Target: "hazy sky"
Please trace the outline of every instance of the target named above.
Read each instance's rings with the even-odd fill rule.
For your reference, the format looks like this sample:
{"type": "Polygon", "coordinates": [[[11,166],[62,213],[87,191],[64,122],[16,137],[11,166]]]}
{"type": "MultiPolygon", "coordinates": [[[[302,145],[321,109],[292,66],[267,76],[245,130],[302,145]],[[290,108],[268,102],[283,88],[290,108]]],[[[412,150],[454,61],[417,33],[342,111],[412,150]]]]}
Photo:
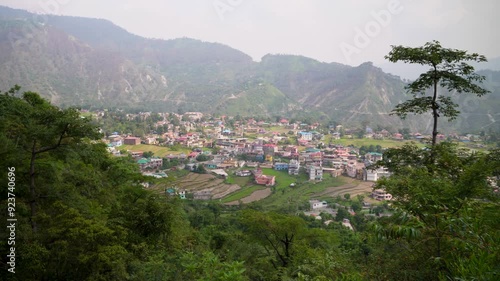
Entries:
{"type": "Polygon", "coordinates": [[[481,53],[490,58],[500,57],[500,33],[497,29],[500,25],[500,0],[469,1],[465,0],[278,0],[89,0],[0,0],[0,5],[54,14],[101,18],[107,19],[133,33],[146,37],[169,39],[181,37],[189,37],[210,42],[220,42],[247,53],[257,61],[267,53],[278,53],[302,55],[326,62],[338,62],[353,65],[357,65],[365,61],[384,62],[383,56],[389,52],[391,45],[419,46],[428,41],[437,40],[444,46],[481,53]]]}

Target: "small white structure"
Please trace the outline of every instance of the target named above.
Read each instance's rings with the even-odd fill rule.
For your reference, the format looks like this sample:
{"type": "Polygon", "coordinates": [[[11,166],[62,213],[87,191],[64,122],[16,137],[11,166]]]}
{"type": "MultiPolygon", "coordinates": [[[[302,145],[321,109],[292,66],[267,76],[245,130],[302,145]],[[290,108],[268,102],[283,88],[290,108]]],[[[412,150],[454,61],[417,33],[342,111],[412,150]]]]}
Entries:
{"type": "Polygon", "coordinates": [[[178,194],[180,198],[181,199],[186,199],[186,190],[180,190],[179,192],[178,190],[178,194]]]}
{"type": "Polygon", "coordinates": [[[350,223],[349,219],[345,219],[347,218],[343,219],[342,224],[344,226],[350,229],[350,230],[354,230],[351,224],[350,223]]]}
{"type": "Polygon", "coordinates": [[[377,169],[365,169],[364,172],[364,180],[367,181],[376,181],[381,178],[384,177],[388,177],[391,175],[390,174],[386,168],[382,167],[381,167],[377,169]]]}
{"type": "Polygon", "coordinates": [[[244,177],[251,176],[252,174],[250,170],[242,170],[238,171],[235,173],[237,176],[244,177]]]}
{"type": "Polygon", "coordinates": [[[371,195],[374,199],[381,201],[386,200],[391,200],[393,196],[390,194],[381,189],[377,189],[373,191],[371,195]]]}
{"type": "Polygon", "coordinates": [[[314,210],[315,209],[324,208],[328,207],[328,205],[326,201],[312,200],[309,201],[310,205],[310,208],[314,210]]]}
{"type": "Polygon", "coordinates": [[[213,173],[219,176],[221,176],[225,178],[229,175],[222,169],[215,169],[210,171],[212,172],[210,173],[213,173]]]}

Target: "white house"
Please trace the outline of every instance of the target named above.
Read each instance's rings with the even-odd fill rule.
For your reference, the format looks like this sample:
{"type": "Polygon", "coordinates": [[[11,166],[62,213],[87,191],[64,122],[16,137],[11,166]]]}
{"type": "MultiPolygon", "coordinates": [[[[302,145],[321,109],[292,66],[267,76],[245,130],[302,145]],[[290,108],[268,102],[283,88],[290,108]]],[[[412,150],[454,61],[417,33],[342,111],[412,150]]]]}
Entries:
{"type": "Polygon", "coordinates": [[[326,208],[328,205],[326,201],[313,200],[309,200],[310,206],[311,209],[326,208]]]}
{"type": "Polygon", "coordinates": [[[311,165],[308,170],[309,174],[309,180],[322,180],[323,175],[323,171],[322,167],[316,166],[311,165]]]}
{"type": "Polygon", "coordinates": [[[381,178],[390,176],[390,174],[386,168],[381,167],[377,169],[364,169],[364,180],[367,181],[376,181],[381,178]]]}
{"type": "Polygon", "coordinates": [[[350,230],[354,230],[349,220],[350,219],[345,219],[347,218],[343,219],[342,224],[344,226],[350,229],[350,230]]]}
{"type": "Polygon", "coordinates": [[[381,189],[377,189],[373,191],[371,195],[374,199],[381,201],[386,200],[391,200],[393,196],[390,194],[381,189]]]}
{"type": "Polygon", "coordinates": [[[299,138],[300,140],[311,141],[313,137],[313,134],[310,132],[299,132],[298,135],[299,133],[299,138]]]}
{"type": "Polygon", "coordinates": [[[294,159],[292,159],[289,164],[288,169],[288,174],[291,175],[297,175],[299,174],[300,166],[300,162],[294,159]]]}

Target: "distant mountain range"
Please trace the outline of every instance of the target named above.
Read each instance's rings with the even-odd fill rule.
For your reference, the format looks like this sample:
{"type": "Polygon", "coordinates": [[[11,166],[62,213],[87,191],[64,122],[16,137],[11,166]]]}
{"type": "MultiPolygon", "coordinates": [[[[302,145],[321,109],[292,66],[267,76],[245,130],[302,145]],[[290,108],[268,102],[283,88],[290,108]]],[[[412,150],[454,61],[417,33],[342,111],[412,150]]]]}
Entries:
{"type": "MultiPolygon", "coordinates": [[[[322,63],[310,58],[287,55],[266,55],[258,63],[242,52],[224,45],[185,38],[170,40],[149,39],[134,35],[106,20],[50,15],[34,15],[25,11],[0,6],[0,86],[3,91],[15,84],[21,85],[23,89],[36,91],[59,106],[80,106],[90,108],[126,108],[136,110],[182,112],[189,111],[248,116],[265,116],[308,117],[325,121],[331,120],[348,125],[368,124],[373,127],[409,127],[414,130],[425,131],[431,126],[426,115],[409,119],[404,123],[396,117],[387,115],[397,103],[409,98],[404,92],[405,83],[397,76],[386,73],[368,62],[355,67],[334,63],[322,63]]],[[[476,132],[489,129],[500,130],[500,103],[500,71],[483,70],[482,74],[489,78],[485,85],[494,92],[483,98],[473,98],[465,95],[457,97],[463,115],[449,126],[441,126],[447,131],[476,132]]]]}

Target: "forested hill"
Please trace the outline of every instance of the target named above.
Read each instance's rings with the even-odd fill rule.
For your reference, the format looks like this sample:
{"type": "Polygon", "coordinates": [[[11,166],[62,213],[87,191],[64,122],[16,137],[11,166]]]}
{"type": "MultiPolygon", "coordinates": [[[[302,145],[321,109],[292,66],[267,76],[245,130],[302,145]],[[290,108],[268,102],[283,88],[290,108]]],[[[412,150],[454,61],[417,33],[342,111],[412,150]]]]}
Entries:
{"type": "Polygon", "coordinates": [[[394,200],[362,211],[363,196],[338,198],[324,197],[335,210],[335,216],[327,212],[314,211],[314,216],[304,214],[310,203],[294,197],[294,187],[288,187],[270,196],[281,196],[283,204],[272,207],[257,202],[226,207],[217,200],[209,201],[186,199],[168,195],[160,189],[146,188],[142,184],[171,186],[175,173],[180,176],[181,171],[167,171],[170,177],[163,179],[143,176],[132,156],[112,157],[102,141],[97,125],[74,109],[61,109],[52,105],[36,93],[13,90],[0,93],[0,167],[3,175],[0,179],[0,205],[4,209],[0,214],[5,230],[0,232],[0,280],[23,281],[120,281],[171,280],[182,281],[203,280],[230,281],[269,280],[273,281],[346,280],[358,281],[379,280],[409,281],[418,280],[497,280],[500,273],[500,227],[498,188],[491,187],[500,174],[500,150],[493,150],[488,154],[467,154],[446,142],[424,149],[413,144],[386,151],[385,166],[394,174],[389,178],[382,178],[377,184],[394,195],[394,200]],[[350,220],[351,229],[342,225],[344,219],[350,220]]]}
{"type": "MultiPolygon", "coordinates": [[[[399,77],[388,74],[368,62],[356,67],[333,63],[324,63],[306,57],[285,55],[265,55],[260,62],[254,62],[247,54],[224,45],[185,38],[169,40],[149,39],[134,35],[106,20],[62,16],[36,15],[23,11],[0,6],[0,83],[4,89],[16,84],[23,85],[24,89],[37,91],[54,103],[63,106],[77,105],[91,108],[116,107],[140,110],[180,112],[191,111],[248,116],[311,116],[323,120],[330,119],[340,123],[355,125],[368,122],[373,126],[381,124],[395,128],[403,126],[422,131],[428,130],[429,126],[422,118],[413,118],[403,123],[398,118],[387,115],[396,104],[408,98],[404,93],[404,83],[399,77]]],[[[473,131],[498,126],[493,112],[489,105],[499,99],[496,89],[489,99],[479,99],[475,106],[464,107],[463,112],[475,118],[465,120],[461,117],[451,126],[445,126],[447,130],[473,131]]]]}

